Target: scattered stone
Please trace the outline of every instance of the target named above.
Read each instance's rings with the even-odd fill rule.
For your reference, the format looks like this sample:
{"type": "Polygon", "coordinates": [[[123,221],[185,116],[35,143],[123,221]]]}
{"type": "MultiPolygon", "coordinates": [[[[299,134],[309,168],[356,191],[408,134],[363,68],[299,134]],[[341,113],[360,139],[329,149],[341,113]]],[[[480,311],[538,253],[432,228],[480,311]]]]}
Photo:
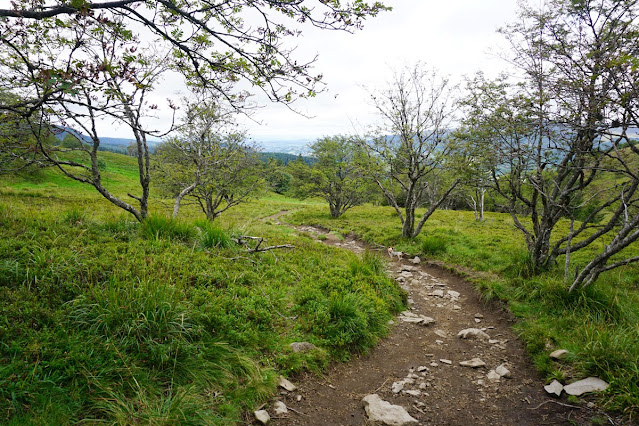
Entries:
{"type": "Polygon", "coordinates": [[[495,369],[495,371],[500,377],[511,378],[512,376],[510,371],[506,368],[504,364],[502,364],[495,369]]]}
{"type": "Polygon", "coordinates": [[[579,396],[585,393],[592,392],[596,392],[603,391],[607,389],[609,385],[608,383],[598,378],[592,377],[587,378],[565,386],[564,389],[565,392],[570,395],[579,396]]]}
{"type": "Polygon", "coordinates": [[[417,397],[421,395],[421,392],[418,390],[404,390],[403,393],[404,393],[411,396],[417,397]]]}
{"type": "Polygon", "coordinates": [[[557,396],[560,396],[562,391],[565,387],[559,382],[560,381],[554,380],[548,385],[544,386],[545,391],[549,394],[553,394],[557,396]]]}
{"type": "Polygon", "coordinates": [[[487,340],[491,337],[483,331],[479,329],[475,328],[469,328],[467,329],[462,330],[458,333],[458,337],[465,339],[482,339],[487,340]]]}
{"type": "MultiPolygon", "coordinates": [[[[414,384],[415,380],[411,377],[408,377],[403,380],[404,384],[414,384]]],[[[417,375],[416,377],[418,377],[417,375]]]]}
{"type": "Polygon", "coordinates": [[[299,395],[299,393],[296,397],[296,401],[299,402],[302,400],[302,395],[299,395]]]}
{"type": "Polygon", "coordinates": [[[405,271],[414,272],[419,270],[419,268],[415,266],[407,265],[402,265],[400,270],[403,271],[405,271]]]}
{"type": "Polygon", "coordinates": [[[422,390],[427,388],[427,384],[424,382],[423,382],[418,386],[420,390],[421,388],[422,390]]]}
{"type": "Polygon", "coordinates": [[[448,290],[447,293],[450,297],[455,299],[460,297],[460,293],[456,291],[448,290]]]}
{"type": "Polygon", "coordinates": [[[447,337],[447,332],[443,330],[437,329],[439,330],[435,330],[435,334],[443,338],[447,337]]]}
{"type": "Polygon", "coordinates": [[[417,256],[409,261],[413,263],[414,264],[419,264],[421,261],[421,259],[417,256]]]}
{"type": "Polygon", "coordinates": [[[294,342],[289,344],[290,347],[293,352],[298,353],[302,353],[310,351],[317,348],[316,347],[316,346],[311,343],[307,342],[294,342]]]}
{"type": "Polygon", "coordinates": [[[280,376],[278,385],[287,391],[291,392],[295,390],[296,388],[296,386],[282,376],[280,376]]]}
{"type": "Polygon", "coordinates": [[[275,415],[279,415],[283,414],[288,413],[288,410],[286,406],[283,402],[279,401],[276,401],[273,406],[275,415]]]}
{"type": "Polygon", "coordinates": [[[480,379],[478,381],[477,379],[477,384],[483,386],[485,386],[485,384],[484,380],[480,379]]]}
{"type": "Polygon", "coordinates": [[[444,343],[443,341],[438,339],[438,340],[435,341],[436,344],[440,345],[444,343]]]}
{"type": "Polygon", "coordinates": [[[445,364],[452,365],[452,361],[447,359],[440,359],[439,361],[445,364]]]}
{"type": "Polygon", "coordinates": [[[435,290],[430,293],[430,296],[443,297],[444,297],[444,291],[442,290],[435,290]]]}
{"type": "Polygon", "coordinates": [[[487,341],[491,344],[495,344],[499,343],[499,340],[495,339],[490,339],[487,341]]]}
{"type": "Polygon", "coordinates": [[[494,371],[496,370],[490,370],[487,375],[486,377],[491,381],[496,382],[494,381],[499,381],[501,376],[494,371]]]}
{"type": "Polygon", "coordinates": [[[481,319],[475,318],[474,317],[474,321],[477,323],[480,323],[481,321],[481,319]]]}
{"type": "Polygon", "coordinates": [[[420,377],[420,376],[414,373],[408,373],[410,374],[406,377],[409,379],[416,379],[420,377]]]}
{"type": "Polygon", "coordinates": [[[396,394],[397,394],[402,391],[405,383],[404,381],[398,381],[400,382],[395,382],[392,384],[391,391],[396,394]]]}
{"type": "Polygon", "coordinates": [[[483,314],[479,313],[476,313],[474,317],[478,319],[482,319],[484,318],[483,314]]]}
{"type": "Polygon", "coordinates": [[[369,419],[372,423],[380,423],[384,425],[395,426],[402,426],[418,422],[415,418],[411,417],[405,409],[401,406],[393,405],[388,402],[383,400],[376,394],[372,394],[364,397],[362,401],[364,402],[366,412],[369,419]]]}
{"type": "Polygon", "coordinates": [[[395,324],[395,320],[394,322],[392,319],[388,321],[387,324],[389,325],[393,325],[395,324]]]}
{"type": "Polygon", "coordinates": [[[415,304],[414,300],[412,298],[408,298],[407,301],[409,304],[415,304]]]}
{"type": "Polygon", "coordinates": [[[453,305],[452,309],[455,310],[460,310],[462,309],[461,306],[457,305],[453,305]]]}
{"type": "Polygon", "coordinates": [[[440,365],[436,362],[431,362],[430,365],[432,367],[437,367],[440,365]]]}
{"type": "Polygon", "coordinates": [[[486,364],[479,358],[472,358],[471,360],[458,362],[460,365],[466,367],[475,368],[484,367],[486,364]]]}
{"type": "Polygon", "coordinates": [[[422,315],[418,315],[413,313],[409,311],[405,311],[400,313],[398,319],[403,322],[419,324],[420,325],[427,326],[435,322],[433,318],[422,315]]]}
{"type": "Polygon", "coordinates": [[[419,366],[417,369],[418,372],[422,372],[430,370],[427,368],[429,367],[423,366],[419,366]]]}
{"type": "Polygon", "coordinates": [[[266,410],[259,410],[254,412],[254,415],[257,421],[262,424],[267,424],[270,420],[270,416],[266,410]]]}
{"type": "Polygon", "coordinates": [[[413,273],[412,273],[408,271],[403,271],[400,273],[400,277],[405,278],[409,278],[413,277],[413,273]]]}
{"type": "Polygon", "coordinates": [[[595,404],[592,402],[588,402],[587,405],[587,407],[591,409],[595,407],[595,404]]]}
{"type": "Polygon", "coordinates": [[[549,356],[552,359],[558,360],[562,358],[567,354],[568,354],[568,351],[564,349],[561,349],[553,351],[549,356]]]}

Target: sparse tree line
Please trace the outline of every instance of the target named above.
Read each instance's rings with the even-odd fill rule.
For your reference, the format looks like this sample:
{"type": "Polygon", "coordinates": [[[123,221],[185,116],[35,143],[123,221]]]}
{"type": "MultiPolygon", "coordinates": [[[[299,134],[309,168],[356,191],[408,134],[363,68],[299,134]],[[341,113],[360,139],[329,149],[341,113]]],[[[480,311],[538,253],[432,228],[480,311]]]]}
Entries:
{"type": "Polygon", "coordinates": [[[551,0],[540,6],[521,5],[520,20],[500,30],[512,48],[505,55],[515,71],[492,79],[478,72],[459,86],[420,63],[397,72],[386,87],[371,92],[370,99],[380,116],[379,124],[364,134],[326,136],[312,144],[313,165],[299,159],[285,165],[276,159],[260,161],[257,149],[236,124],[235,116],[250,107],[248,93],[233,90],[235,82],[243,77],[278,102],[291,103],[296,96],[313,97],[320,78],[310,75],[310,64],[298,65],[281,41],[294,32],[281,25],[272,26],[280,12],[324,28],[357,29],[362,19],[386,9],[383,5],[321,1],[323,12],[295,3],[268,0],[264,5],[239,0],[220,4],[211,2],[159,3],[151,14],[143,1],[122,2],[109,6],[83,1],[72,7],[59,1],[34,10],[19,0],[11,10],[0,10],[0,38],[2,42],[0,89],[0,170],[11,171],[30,166],[54,166],[70,178],[92,185],[107,199],[141,220],[148,216],[150,182],[174,200],[173,215],[177,216],[182,203],[196,204],[210,221],[228,209],[268,189],[298,197],[324,197],[334,218],[367,201],[391,206],[398,215],[404,238],[416,238],[437,208],[473,209],[476,220],[483,220],[485,210],[507,212],[525,240],[533,272],[554,267],[563,255],[570,289],[591,285],[601,273],[639,260],[624,255],[624,250],[639,238],[639,148],[632,139],[632,129],[639,127],[639,33],[636,0],[551,0]],[[138,160],[140,193],[127,195],[134,203],[111,194],[102,181],[96,123],[103,118],[126,124],[136,136],[129,153],[138,160]],[[183,116],[160,132],[146,127],[144,123],[159,107],[146,101],[161,77],[169,71],[182,71],[198,100],[168,107],[183,116]],[[603,241],[605,246],[583,268],[571,271],[570,254],[603,241]],[[248,33],[241,24],[241,7],[251,7],[263,12],[264,26],[248,33]],[[52,129],[62,125],[81,131],[88,139],[75,135],[76,142],[51,143],[52,129]],[[155,48],[139,49],[140,39],[130,28],[135,21],[161,41],[155,48]],[[147,135],[164,136],[164,142],[151,155],[146,141],[147,135]],[[571,222],[567,234],[556,226],[564,218],[571,222]]]}

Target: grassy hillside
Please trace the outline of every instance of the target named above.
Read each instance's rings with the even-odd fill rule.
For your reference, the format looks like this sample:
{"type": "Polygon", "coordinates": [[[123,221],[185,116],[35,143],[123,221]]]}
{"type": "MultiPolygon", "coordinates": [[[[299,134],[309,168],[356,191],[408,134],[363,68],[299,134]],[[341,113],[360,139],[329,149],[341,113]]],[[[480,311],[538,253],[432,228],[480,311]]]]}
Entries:
{"type": "MultiPolygon", "coordinates": [[[[303,369],[320,370],[330,359],[346,359],[354,352],[366,351],[386,330],[387,319],[405,306],[401,290],[385,276],[383,260],[370,254],[362,258],[315,242],[310,237],[266,222],[263,218],[284,208],[301,207],[275,196],[238,208],[214,227],[193,215],[178,223],[156,215],[141,225],[102,199],[89,188],[64,179],[53,168],[29,177],[3,179],[0,186],[0,424],[66,424],[81,421],[104,421],[121,423],[210,424],[242,422],[242,415],[274,392],[277,374],[291,375],[303,369]],[[294,250],[248,254],[228,238],[238,233],[263,236],[272,244],[295,244],[294,250]],[[287,345],[295,341],[312,341],[319,349],[303,354],[292,353],[287,345]]],[[[109,188],[120,195],[135,190],[135,159],[114,155],[106,157],[109,188]]],[[[163,205],[156,201],[152,210],[162,213],[163,205]]]]}
{"type": "MultiPolygon", "coordinates": [[[[286,218],[293,223],[316,224],[338,232],[354,232],[370,242],[394,247],[398,250],[425,258],[438,260],[483,272],[470,274],[485,299],[495,298],[503,300],[520,320],[516,327],[536,365],[550,380],[556,378],[563,380],[594,375],[608,381],[612,386],[601,399],[605,406],[635,416],[639,413],[639,269],[637,265],[623,267],[603,274],[595,285],[583,291],[567,292],[568,287],[563,278],[563,256],[556,268],[538,276],[530,276],[524,240],[515,228],[509,214],[487,213],[485,222],[475,222],[472,212],[438,211],[428,220],[421,235],[414,241],[402,239],[399,219],[392,208],[367,206],[354,208],[338,219],[330,218],[326,207],[315,206],[298,211],[286,218]],[[571,354],[566,363],[551,361],[548,354],[556,348],[568,349],[571,354]]],[[[584,265],[590,255],[604,247],[605,239],[586,250],[572,254],[572,268],[584,265]]],[[[639,255],[639,248],[636,244],[628,249],[628,254],[639,255]]],[[[559,223],[566,231],[569,223],[559,223]]]]}

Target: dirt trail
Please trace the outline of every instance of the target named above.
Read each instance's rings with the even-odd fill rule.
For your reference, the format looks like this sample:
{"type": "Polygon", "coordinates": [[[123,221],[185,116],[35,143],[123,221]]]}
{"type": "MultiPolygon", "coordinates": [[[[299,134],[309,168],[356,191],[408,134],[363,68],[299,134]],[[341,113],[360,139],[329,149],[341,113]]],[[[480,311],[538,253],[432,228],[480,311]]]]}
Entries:
{"type": "MultiPolygon", "coordinates": [[[[278,399],[294,410],[271,420],[275,425],[361,425],[368,423],[361,398],[369,394],[378,394],[382,399],[405,408],[422,425],[539,425],[586,424],[592,413],[585,407],[570,407],[547,396],[542,387],[544,383],[532,366],[521,343],[513,333],[511,316],[498,307],[482,303],[470,284],[462,279],[435,266],[413,263],[406,259],[395,259],[388,262],[388,271],[409,294],[409,314],[429,316],[436,321],[428,326],[402,321],[400,316],[394,320],[390,334],[366,355],[354,359],[349,363],[334,365],[321,377],[307,374],[294,380],[299,389],[291,393],[283,392],[278,399]],[[457,332],[469,328],[480,328],[490,336],[490,340],[460,339],[457,332]],[[510,371],[511,377],[489,378],[488,373],[502,364],[510,371]],[[479,357],[486,365],[479,368],[464,367],[458,363],[479,357]],[[393,383],[405,381],[402,390],[396,393],[392,391],[393,383]]],[[[367,249],[363,243],[353,238],[341,240],[319,228],[302,226],[295,229],[315,235],[324,234],[323,242],[359,253],[367,249]]]]}

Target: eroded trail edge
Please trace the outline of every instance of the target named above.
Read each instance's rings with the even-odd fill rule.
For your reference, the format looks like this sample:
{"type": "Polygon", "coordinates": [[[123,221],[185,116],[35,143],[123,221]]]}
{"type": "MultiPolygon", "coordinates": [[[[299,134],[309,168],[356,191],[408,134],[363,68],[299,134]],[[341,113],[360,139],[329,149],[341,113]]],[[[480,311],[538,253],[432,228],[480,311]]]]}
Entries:
{"type": "MultiPolygon", "coordinates": [[[[361,425],[369,422],[362,400],[367,395],[376,394],[383,400],[402,407],[417,421],[413,424],[436,425],[547,425],[586,423],[586,409],[558,403],[544,392],[542,379],[533,368],[522,345],[511,329],[513,321],[511,315],[497,306],[483,304],[470,284],[439,267],[410,260],[397,258],[388,261],[388,272],[409,294],[409,309],[393,320],[390,334],[366,355],[358,357],[347,363],[334,365],[321,377],[306,374],[296,379],[297,390],[290,392],[282,392],[277,399],[292,409],[271,419],[271,423],[279,425],[361,425]]],[[[343,240],[322,229],[309,226],[297,226],[296,230],[320,237],[318,241],[360,253],[366,251],[366,244],[350,236],[343,240]]]]}

